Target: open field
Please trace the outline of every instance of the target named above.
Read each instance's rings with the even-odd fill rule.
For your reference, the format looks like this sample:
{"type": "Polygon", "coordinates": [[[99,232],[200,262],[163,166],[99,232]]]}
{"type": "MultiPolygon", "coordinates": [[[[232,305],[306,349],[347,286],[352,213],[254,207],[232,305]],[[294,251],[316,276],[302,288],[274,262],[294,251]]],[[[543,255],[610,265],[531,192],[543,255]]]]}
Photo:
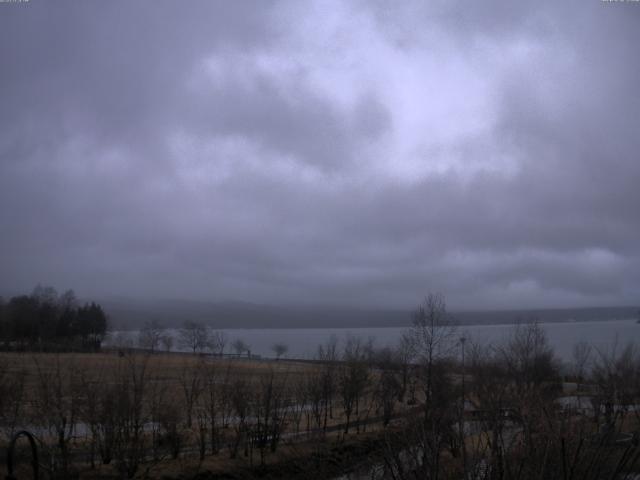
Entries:
{"type": "MultiPolygon", "coordinates": [[[[366,479],[376,470],[384,478],[460,478],[473,472],[474,478],[623,479],[639,470],[640,378],[640,351],[633,345],[605,354],[592,354],[587,344],[578,350],[565,378],[540,326],[532,324],[516,329],[509,340],[497,347],[475,344],[466,344],[466,357],[442,353],[442,348],[455,340],[445,326],[427,322],[415,326],[411,339],[392,349],[376,350],[354,337],[339,352],[329,344],[320,349],[317,361],[268,360],[181,353],[152,353],[139,350],[116,350],[99,353],[0,353],[0,427],[4,443],[18,430],[25,429],[37,436],[41,469],[48,478],[335,478],[354,468],[363,469],[366,479]]],[[[24,456],[20,469],[29,468],[24,456]]]]}
{"type": "Polygon", "coordinates": [[[155,354],[113,351],[108,353],[0,353],[4,409],[2,424],[4,442],[13,432],[24,428],[35,433],[41,442],[41,456],[53,461],[57,470],[88,478],[105,475],[131,477],[156,473],[211,471],[232,471],[277,464],[331,446],[333,441],[343,443],[348,421],[352,432],[379,430],[382,421],[371,391],[362,391],[357,408],[347,417],[337,398],[339,364],[218,358],[211,356],[180,354],[155,354]],[[326,384],[327,374],[331,375],[331,385],[326,384]],[[315,399],[309,396],[310,391],[315,391],[315,399]]]}

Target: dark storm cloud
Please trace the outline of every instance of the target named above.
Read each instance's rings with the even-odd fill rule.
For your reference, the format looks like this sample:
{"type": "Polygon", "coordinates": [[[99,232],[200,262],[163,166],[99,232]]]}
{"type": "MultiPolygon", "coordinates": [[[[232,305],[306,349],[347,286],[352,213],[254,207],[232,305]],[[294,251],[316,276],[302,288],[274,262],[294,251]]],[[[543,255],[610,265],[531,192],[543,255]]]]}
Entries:
{"type": "Polygon", "coordinates": [[[270,302],[312,302],[411,306],[428,290],[444,291],[454,307],[496,307],[635,303],[640,293],[639,138],[638,131],[640,60],[634,51],[640,40],[640,10],[633,4],[599,2],[478,4],[430,3],[376,4],[269,2],[32,2],[0,5],[0,108],[0,291],[15,293],[42,281],[85,294],[219,299],[230,298],[270,302]]]}

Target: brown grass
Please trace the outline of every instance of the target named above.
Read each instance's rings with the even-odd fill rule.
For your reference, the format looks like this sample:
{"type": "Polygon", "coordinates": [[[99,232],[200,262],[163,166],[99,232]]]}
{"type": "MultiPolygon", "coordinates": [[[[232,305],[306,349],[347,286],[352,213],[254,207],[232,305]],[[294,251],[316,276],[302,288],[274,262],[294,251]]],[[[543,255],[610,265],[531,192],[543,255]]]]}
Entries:
{"type": "Polygon", "coordinates": [[[148,381],[163,381],[178,388],[180,378],[187,369],[204,365],[217,367],[221,373],[229,370],[231,378],[246,378],[257,379],[274,371],[278,375],[283,375],[295,377],[309,374],[319,367],[313,364],[284,360],[277,361],[229,358],[183,354],[146,354],[137,352],[120,355],[116,352],[100,353],[13,353],[1,352],[0,357],[0,365],[3,365],[8,373],[14,372],[23,375],[27,386],[35,385],[38,375],[49,373],[58,369],[64,373],[79,373],[91,378],[102,379],[128,366],[129,362],[146,363],[148,381]]]}
{"type": "MultiPolygon", "coordinates": [[[[264,360],[229,358],[181,354],[129,352],[122,355],[116,351],[99,353],[0,353],[0,368],[23,376],[25,383],[25,405],[28,410],[38,386],[39,376],[58,372],[68,380],[73,375],[87,378],[92,382],[112,382],[134,363],[139,366],[145,363],[147,383],[159,382],[167,389],[168,395],[178,402],[182,402],[181,378],[190,368],[194,369],[199,366],[212,366],[221,374],[228,372],[231,381],[243,378],[257,386],[262,377],[275,372],[276,376],[286,377],[287,383],[291,385],[324,367],[319,364],[287,360],[264,360]]],[[[240,472],[238,478],[249,478],[250,471],[260,461],[255,453],[253,466],[241,453],[236,459],[231,460],[227,451],[224,447],[218,455],[212,456],[208,454],[202,463],[194,453],[182,455],[176,460],[165,458],[159,463],[148,463],[141,466],[140,473],[148,469],[150,478],[161,476],[188,478],[198,472],[206,471],[217,472],[240,472]]],[[[341,431],[330,432],[324,437],[316,435],[284,439],[276,454],[268,454],[267,465],[289,464],[297,459],[303,459],[332,445],[341,444],[381,433],[381,425],[369,425],[357,436],[354,424],[352,434],[345,438],[341,431]]],[[[110,478],[113,474],[113,466],[98,466],[98,470],[88,470],[88,465],[78,465],[82,472],[82,478],[110,478]]],[[[334,400],[334,417],[327,422],[329,427],[339,425],[345,421],[338,396],[334,400]]],[[[85,440],[78,439],[72,444],[77,448],[84,448],[85,440]]],[[[303,417],[300,426],[301,433],[306,430],[306,421],[303,417]]],[[[230,429],[223,435],[233,435],[230,429]]],[[[363,404],[372,401],[369,396],[363,404]]],[[[372,408],[370,416],[376,415],[372,408]]],[[[189,443],[195,443],[194,436],[189,443]]],[[[289,425],[290,432],[294,425],[289,425]]]]}

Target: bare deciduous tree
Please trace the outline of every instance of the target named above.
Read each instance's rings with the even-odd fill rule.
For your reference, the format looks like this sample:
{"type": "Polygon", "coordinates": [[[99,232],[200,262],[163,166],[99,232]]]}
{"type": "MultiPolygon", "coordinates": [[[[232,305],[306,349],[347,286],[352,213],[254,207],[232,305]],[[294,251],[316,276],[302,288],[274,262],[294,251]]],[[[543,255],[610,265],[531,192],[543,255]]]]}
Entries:
{"type": "Polygon", "coordinates": [[[225,348],[228,342],[228,337],[226,333],[221,331],[215,331],[211,333],[209,340],[209,348],[212,353],[219,356],[223,356],[225,348]]]}
{"type": "Polygon", "coordinates": [[[236,418],[234,423],[235,437],[231,442],[229,446],[230,454],[230,458],[236,458],[240,444],[245,443],[245,455],[248,455],[248,432],[249,428],[248,421],[250,404],[249,400],[250,396],[250,386],[244,378],[238,378],[231,384],[230,391],[230,403],[236,418]]]}
{"type": "Polygon", "coordinates": [[[331,335],[327,342],[318,346],[317,359],[322,362],[321,377],[320,385],[321,389],[323,406],[322,410],[324,414],[323,430],[326,431],[329,418],[333,419],[333,412],[334,398],[336,395],[338,379],[338,367],[338,340],[335,335],[331,335]]]}
{"type": "Polygon", "coordinates": [[[455,346],[455,327],[447,312],[444,297],[440,294],[430,293],[418,307],[414,313],[410,336],[413,349],[419,363],[423,370],[425,394],[425,404],[428,408],[432,394],[432,384],[433,368],[435,363],[451,355],[455,346]]]}
{"type": "Polygon", "coordinates": [[[80,370],[79,381],[81,386],[82,394],[79,399],[80,405],[78,418],[86,425],[91,434],[89,448],[89,454],[91,467],[95,469],[95,457],[99,447],[99,443],[102,424],[101,411],[101,404],[103,400],[104,392],[104,385],[106,381],[103,365],[99,365],[96,369],[91,371],[84,369],[80,370]]]}
{"type": "Polygon", "coordinates": [[[169,404],[174,402],[170,399],[168,386],[166,382],[155,379],[149,382],[148,409],[149,425],[149,429],[151,433],[151,447],[153,460],[157,462],[163,458],[162,451],[163,444],[170,443],[166,435],[167,429],[167,424],[164,416],[166,411],[171,408],[169,404]]]}
{"type": "Polygon", "coordinates": [[[411,371],[412,361],[414,357],[415,353],[412,340],[408,334],[403,334],[397,346],[395,355],[399,367],[400,379],[400,388],[398,392],[398,399],[401,403],[404,401],[407,391],[409,383],[409,378],[411,371]]]}
{"type": "Polygon", "coordinates": [[[377,409],[382,409],[383,419],[383,425],[385,426],[389,425],[393,415],[397,399],[400,394],[401,386],[392,368],[388,367],[382,369],[376,386],[375,397],[377,404],[377,409]]]}
{"type": "Polygon", "coordinates": [[[552,349],[549,344],[545,332],[536,322],[516,326],[507,342],[498,349],[509,375],[511,388],[511,401],[514,414],[523,429],[526,446],[531,454],[534,448],[533,436],[539,426],[544,425],[544,417],[546,413],[542,407],[551,401],[559,383],[559,368],[552,349]]]}
{"type": "Polygon", "coordinates": [[[586,374],[589,369],[589,365],[592,355],[592,346],[584,341],[581,341],[574,345],[572,352],[572,372],[577,382],[583,381],[586,374]]]}
{"type": "Polygon", "coordinates": [[[475,442],[472,446],[472,458],[476,458],[476,463],[485,461],[485,459],[490,458],[496,471],[501,461],[501,454],[511,446],[505,443],[504,431],[509,419],[507,415],[511,406],[510,395],[511,381],[508,368],[499,352],[491,347],[475,344],[471,344],[468,350],[468,368],[471,378],[469,388],[477,419],[483,434],[474,438],[475,442]]]}
{"type": "Polygon", "coordinates": [[[179,343],[181,347],[192,351],[192,353],[201,352],[209,345],[209,330],[204,324],[192,321],[185,321],[179,331],[179,343]]]}
{"type": "Polygon", "coordinates": [[[279,360],[282,356],[286,354],[288,350],[288,345],[287,345],[283,343],[277,343],[273,345],[272,345],[271,349],[274,353],[276,356],[276,360],[279,360]]]}
{"type": "Polygon", "coordinates": [[[134,478],[145,455],[147,444],[144,432],[144,426],[148,420],[146,408],[148,381],[148,355],[133,354],[122,356],[115,376],[114,391],[115,436],[114,455],[118,471],[128,478],[134,478]]]}
{"type": "Polygon", "coordinates": [[[249,345],[246,343],[241,339],[237,339],[232,343],[232,347],[235,351],[238,356],[240,356],[246,353],[249,355],[250,349],[249,345]]]}
{"type": "Polygon", "coordinates": [[[339,385],[345,419],[346,419],[344,433],[348,434],[351,423],[352,415],[355,414],[357,426],[359,430],[359,418],[361,402],[370,378],[368,365],[366,361],[366,350],[360,339],[356,337],[350,337],[346,343],[339,375],[339,385]]]}
{"type": "Polygon", "coordinates": [[[172,350],[174,342],[174,338],[170,335],[169,334],[165,334],[161,336],[160,341],[165,351],[165,352],[169,353],[172,350]]]}
{"type": "Polygon", "coordinates": [[[182,417],[179,406],[174,402],[166,402],[163,407],[158,413],[158,420],[162,432],[160,442],[164,445],[168,446],[171,458],[175,459],[179,457],[184,443],[184,434],[181,427],[182,421],[182,417]]]}
{"type": "Polygon", "coordinates": [[[203,373],[205,365],[200,361],[195,365],[188,361],[183,365],[179,381],[183,395],[185,411],[185,420],[187,429],[192,427],[194,407],[203,391],[203,373]]]}
{"type": "Polygon", "coordinates": [[[11,438],[24,415],[25,373],[21,368],[17,369],[8,362],[4,358],[0,358],[0,429],[3,433],[6,439],[11,438]]]}
{"type": "MultiPolygon", "coordinates": [[[[429,293],[413,314],[413,324],[408,334],[420,375],[417,379],[423,392],[423,415],[422,422],[410,426],[406,438],[411,438],[414,444],[402,447],[415,454],[414,467],[422,478],[437,478],[441,467],[440,463],[443,446],[459,436],[452,433],[456,415],[456,398],[447,369],[447,361],[453,354],[456,343],[455,327],[447,312],[444,297],[439,294],[429,293]]],[[[395,467],[402,468],[401,464],[395,467]]]]}
{"type": "Polygon", "coordinates": [[[598,389],[592,400],[597,404],[593,411],[597,410],[595,418],[597,422],[601,410],[604,414],[604,423],[605,431],[610,432],[614,431],[616,424],[621,425],[627,412],[636,399],[638,391],[638,378],[640,374],[640,355],[635,345],[631,343],[620,349],[616,342],[609,350],[598,350],[594,361],[592,377],[598,389]]]}
{"type": "Polygon", "coordinates": [[[34,405],[37,413],[37,417],[42,424],[55,437],[60,461],[58,465],[54,465],[54,470],[63,475],[69,474],[69,441],[73,435],[79,410],[78,394],[79,388],[79,369],[74,359],[68,359],[67,364],[63,366],[60,356],[56,355],[51,362],[43,363],[37,357],[33,358],[37,373],[36,380],[36,393],[34,397],[34,405]]]}
{"type": "Polygon", "coordinates": [[[142,348],[146,349],[153,353],[158,349],[163,338],[165,329],[157,320],[151,320],[153,321],[146,322],[140,331],[138,337],[138,345],[142,348]]]}
{"type": "Polygon", "coordinates": [[[209,442],[212,454],[217,454],[219,449],[219,433],[223,422],[218,420],[223,414],[223,403],[225,385],[224,380],[221,376],[218,367],[214,362],[205,366],[202,371],[203,379],[203,392],[201,396],[201,403],[200,410],[202,411],[203,419],[207,424],[205,427],[208,432],[209,442]]]}
{"type": "Polygon", "coordinates": [[[293,434],[294,433],[296,437],[300,432],[300,427],[304,412],[308,410],[308,397],[305,379],[304,376],[297,376],[288,384],[290,385],[289,392],[292,401],[290,409],[292,422],[295,427],[293,434]]]}
{"type": "Polygon", "coordinates": [[[263,375],[260,380],[259,384],[255,390],[252,404],[255,423],[252,427],[252,441],[258,449],[260,453],[260,459],[261,465],[264,465],[265,459],[265,453],[267,448],[272,452],[276,451],[288,412],[284,399],[286,376],[281,376],[277,378],[274,371],[270,370],[267,375],[263,375]]]}

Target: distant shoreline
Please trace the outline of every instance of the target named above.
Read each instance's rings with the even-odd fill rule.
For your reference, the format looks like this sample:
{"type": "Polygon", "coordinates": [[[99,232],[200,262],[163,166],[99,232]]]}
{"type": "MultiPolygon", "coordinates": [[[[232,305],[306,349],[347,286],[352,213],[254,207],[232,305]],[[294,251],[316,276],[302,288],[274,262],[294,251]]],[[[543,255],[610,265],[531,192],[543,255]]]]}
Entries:
{"type": "MultiPolygon", "coordinates": [[[[412,328],[410,323],[405,325],[362,325],[340,326],[325,325],[321,326],[306,325],[304,326],[248,326],[225,326],[221,327],[208,325],[215,330],[244,330],[248,331],[263,330],[324,330],[328,329],[335,330],[345,330],[343,331],[366,329],[385,329],[412,328]]],[[[572,320],[540,320],[536,322],[542,325],[551,324],[584,324],[600,322],[636,322],[637,318],[627,317],[625,318],[590,319],[572,320]]],[[[497,326],[515,326],[530,322],[526,319],[519,321],[510,321],[486,323],[455,323],[451,324],[456,327],[461,327],[482,326],[486,327],[497,326]]],[[[137,326],[133,328],[124,328],[110,329],[110,332],[134,332],[140,330],[137,326]]],[[[169,330],[177,330],[181,327],[177,325],[175,326],[165,326],[169,330]]]]}
{"type": "MultiPolygon", "coordinates": [[[[413,315],[411,309],[395,309],[324,306],[266,305],[247,303],[174,301],[110,300],[105,299],[100,301],[109,317],[111,330],[137,330],[150,321],[157,322],[167,328],[178,328],[186,321],[202,323],[217,329],[284,329],[359,328],[410,327],[413,315]]],[[[504,310],[462,311],[450,310],[449,315],[460,325],[503,325],[534,321],[542,323],[562,323],[574,321],[603,321],[628,318],[638,318],[639,306],[619,306],[615,307],[548,308],[529,308],[504,310]]]]}

